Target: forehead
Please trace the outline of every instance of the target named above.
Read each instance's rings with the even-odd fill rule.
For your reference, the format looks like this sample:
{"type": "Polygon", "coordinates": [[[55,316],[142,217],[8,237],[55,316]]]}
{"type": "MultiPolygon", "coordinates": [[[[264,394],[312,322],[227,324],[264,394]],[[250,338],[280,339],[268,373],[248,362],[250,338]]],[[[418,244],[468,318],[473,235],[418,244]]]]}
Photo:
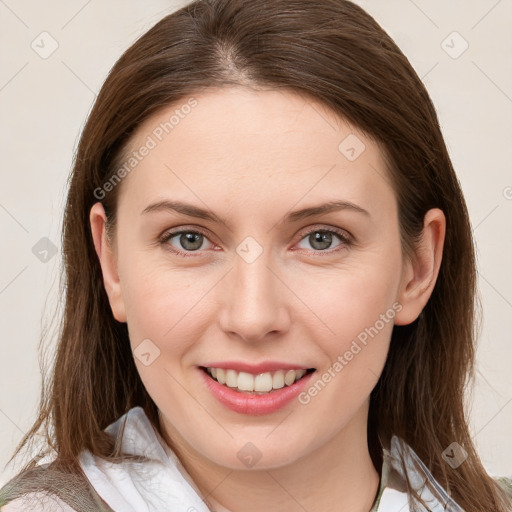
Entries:
{"type": "Polygon", "coordinates": [[[347,200],[361,194],[376,196],[392,192],[379,146],[350,124],[320,103],[292,91],[275,90],[255,91],[240,87],[207,90],[183,99],[159,111],[144,122],[131,139],[125,160],[134,152],[139,153],[133,169],[123,181],[121,194],[143,202],[169,191],[175,193],[217,196],[232,200],[242,196],[247,200],[271,200],[278,199],[296,202],[301,196],[324,192],[341,192],[347,200]],[[143,147],[149,147],[144,156],[140,157],[143,147]]]}

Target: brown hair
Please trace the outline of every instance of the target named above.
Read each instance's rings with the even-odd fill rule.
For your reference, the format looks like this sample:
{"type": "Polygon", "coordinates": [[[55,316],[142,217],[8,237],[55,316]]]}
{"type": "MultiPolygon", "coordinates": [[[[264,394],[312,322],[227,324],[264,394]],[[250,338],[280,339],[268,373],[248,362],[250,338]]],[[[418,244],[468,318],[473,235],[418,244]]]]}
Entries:
{"type": "MultiPolygon", "coordinates": [[[[118,170],[127,142],[142,122],[162,108],[186,99],[206,88],[233,85],[295,91],[320,102],[377,141],[382,148],[397,197],[403,252],[411,250],[422,231],[424,214],[435,206],[445,211],[447,226],[442,265],[432,296],[418,319],[408,326],[395,326],[384,371],[371,395],[368,434],[370,453],[377,468],[381,465],[382,449],[394,433],[412,447],[437,479],[467,512],[506,511],[505,499],[497,483],[485,473],[471,439],[463,406],[465,386],[473,375],[476,329],[475,306],[476,268],[472,236],[466,205],[442,136],[436,112],[425,87],[402,52],[369,14],[348,0],[197,0],[161,20],[124,53],[110,72],[100,92],[83,131],[74,162],[64,220],[63,251],[65,278],[65,309],[52,377],[42,394],[39,417],[16,451],[14,456],[43,428],[49,445],[56,450],[58,463],[78,473],[77,456],[84,448],[107,459],[118,454],[104,428],[135,406],[141,406],[158,430],[157,409],[140,380],[130,349],[127,326],[113,319],[90,231],[89,211],[97,199],[95,194],[118,170]],[[442,461],[442,451],[455,441],[465,448],[469,458],[455,470],[442,461]]],[[[115,222],[116,200],[121,184],[102,198],[112,228],[115,222]]]]}

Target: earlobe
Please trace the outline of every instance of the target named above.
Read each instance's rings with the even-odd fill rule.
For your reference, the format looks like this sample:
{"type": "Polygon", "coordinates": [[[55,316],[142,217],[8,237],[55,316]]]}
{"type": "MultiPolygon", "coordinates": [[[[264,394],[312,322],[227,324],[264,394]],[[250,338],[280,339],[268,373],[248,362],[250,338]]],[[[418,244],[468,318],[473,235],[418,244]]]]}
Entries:
{"type": "Polygon", "coordinates": [[[424,218],[424,225],[421,238],[415,249],[413,256],[405,265],[397,301],[403,306],[395,318],[395,325],[407,325],[416,320],[427,303],[432,293],[439,274],[442,258],[446,226],[446,219],[442,210],[435,208],[428,211],[424,218]]]}
{"type": "Polygon", "coordinates": [[[91,231],[96,252],[102,271],[104,286],[107,294],[114,318],[120,322],[126,322],[126,315],[124,303],[121,291],[121,284],[118,276],[116,258],[113,248],[107,239],[106,232],[106,216],[104,208],[101,202],[97,202],[92,207],[90,213],[90,221],[91,231]]]}

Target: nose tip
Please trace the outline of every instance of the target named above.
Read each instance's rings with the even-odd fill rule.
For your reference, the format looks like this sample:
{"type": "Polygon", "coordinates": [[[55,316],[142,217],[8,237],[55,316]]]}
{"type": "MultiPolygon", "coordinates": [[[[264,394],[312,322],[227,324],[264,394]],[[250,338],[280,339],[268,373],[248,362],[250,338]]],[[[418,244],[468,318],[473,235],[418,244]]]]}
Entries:
{"type": "Polygon", "coordinates": [[[289,329],[289,317],[283,302],[282,285],[263,257],[254,262],[249,264],[242,260],[239,260],[225,286],[226,294],[221,302],[223,306],[219,316],[221,327],[225,332],[235,335],[248,342],[257,342],[271,335],[275,335],[289,329]]]}

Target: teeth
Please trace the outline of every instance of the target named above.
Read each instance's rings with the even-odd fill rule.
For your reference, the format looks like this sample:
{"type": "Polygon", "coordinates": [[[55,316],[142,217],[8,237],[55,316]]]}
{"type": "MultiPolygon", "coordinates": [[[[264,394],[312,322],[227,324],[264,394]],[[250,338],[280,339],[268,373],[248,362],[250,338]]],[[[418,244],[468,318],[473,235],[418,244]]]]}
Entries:
{"type": "Polygon", "coordinates": [[[272,379],[272,385],[273,389],[279,389],[284,387],[285,383],[284,372],[282,371],[278,371],[280,372],[275,372],[272,379]]]}
{"type": "Polygon", "coordinates": [[[306,374],[306,370],[302,369],[298,370],[279,370],[275,372],[266,372],[255,376],[246,372],[238,372],[232,369],[211,368],[207,368],[207,372],[216,380],[220,383],[240,391],[259,394],[264,394],[274,390],[283,388],[285,385],[289,386],[301,378],[306,374]]]}
{"type": "Polygon", "coordinates": [[[231,387],[237,387],[238,383],[238,377],[237,372],[231,369],[227,369],[229,370],[226,370],[226,383],[225,381],[226,386],[231,387]]]}
{"type": "Polygon", "coordinates": [[[287,370],[289,371],[285,374],[284,379],[285,384],[289,386],[293,384],[295,382],[296,376],[296,372],[293,370],[287,370]]]}
{"type": "Polygon", "coordinates": [[[226,383],[226,371],[223,369],[209,369],[211,370],[215,370],[216,375],[212,375],[213,377],[217,379],[219,383],[224,384],[226,383]]]}

